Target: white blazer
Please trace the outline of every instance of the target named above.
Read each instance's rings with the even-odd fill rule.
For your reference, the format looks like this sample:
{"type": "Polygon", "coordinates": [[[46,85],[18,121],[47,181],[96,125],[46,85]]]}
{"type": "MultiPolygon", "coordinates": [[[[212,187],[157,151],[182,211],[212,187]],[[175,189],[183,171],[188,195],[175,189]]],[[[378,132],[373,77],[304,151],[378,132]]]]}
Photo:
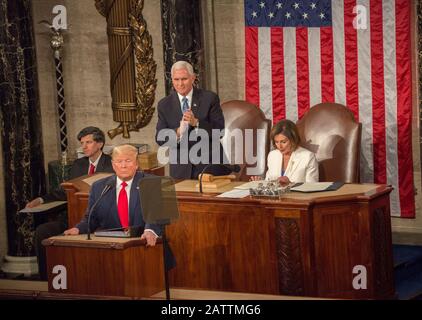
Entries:
{"type": "MultiPolygon", "coordinates": [[[[289,162],[284,175],[288,177],[291,182],[319,182],[319,176],[318,163],[314,153],[302,147],[298,147],[291,155],[289,162]]],[[[266,180],[275,180],[281,176],[283,157],[281,152],[277,149],[275,149],[268,154],[267,161],[268,170],[266,174],[266,180]]]]}

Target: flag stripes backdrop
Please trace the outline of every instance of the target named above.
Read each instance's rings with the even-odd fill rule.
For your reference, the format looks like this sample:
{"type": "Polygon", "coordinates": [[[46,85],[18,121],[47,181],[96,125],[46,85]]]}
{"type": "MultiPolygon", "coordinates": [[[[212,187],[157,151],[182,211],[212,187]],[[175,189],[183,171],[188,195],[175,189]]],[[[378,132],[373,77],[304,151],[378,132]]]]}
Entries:
{"type": "Polygon", "coordinates": [[[411,0],[278,0],[245,0],[245,70],[246,100],[258,105],[273,123],[285,118],[296,121],[312,106],[322,102],[335,102],[343,104],[350,108],[358,121],[362,123],[361,181],[394,185],[394,190],[391,195],[391,212],[394,216],[415,217],[411,131],[412,107],[410,19],[411,9],[411,0]]]}

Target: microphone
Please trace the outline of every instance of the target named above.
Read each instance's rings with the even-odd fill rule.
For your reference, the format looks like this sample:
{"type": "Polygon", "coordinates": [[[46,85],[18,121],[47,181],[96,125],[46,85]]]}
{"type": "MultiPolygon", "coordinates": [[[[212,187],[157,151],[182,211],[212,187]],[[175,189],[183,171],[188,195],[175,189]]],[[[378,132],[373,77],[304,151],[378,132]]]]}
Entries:
{"type": "Polygon", "coordinates": [[[209,163],[209,164],[205,166],[200,175],[199,182],[199,189],[200,193],[203,193],[202,184],[202,179],[203,175],[208,168],[212,166],[219,166],[230,171],[225,174],[229,174],[232,172],[238,173],[241,169],[239,165],[223,164],[217,164],[209,163]]]}
{"type": "Polygon", "coordinates": [[[114,187],[114,183],[113,181],[109,181],[105,186],[101,193],[99,197],[93,205],[89,211],[88,216],[88,227],[87,240],[91,240],[90,233],[91,235],[90,228],[90,222],[92,213],[94,209],[104,195],[105,194],[114,187]]]}

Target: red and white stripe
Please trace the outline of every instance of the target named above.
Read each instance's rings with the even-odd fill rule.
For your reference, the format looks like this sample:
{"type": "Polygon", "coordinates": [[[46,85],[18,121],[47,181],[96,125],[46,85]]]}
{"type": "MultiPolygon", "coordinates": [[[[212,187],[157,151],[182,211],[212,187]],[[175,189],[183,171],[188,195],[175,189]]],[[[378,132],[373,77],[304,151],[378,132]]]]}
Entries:
{"type": "Polygon", "coordinates": [[[245,27],[246,69],[246,99],[251,102],[257,104],[274,123],[284,118],[296,121],[311,107],[321,102],[332,101],[343,104],[352,110],[356,119],[362,123],[361,178],[364,182],[393,184],[394,190],[390,196],[392,216],[413,217],[415,213],[411,135],[412,103],[410,24],[410,0],[385,0],[381,1],[361,0],[334,0],[332,6],[333,26],[320,28],[271,28],[245,27]],[[358,30],[352,27],[355,17],[354,8],[358,5],[364,6],[367,13],[367,28],[358,30]]]}

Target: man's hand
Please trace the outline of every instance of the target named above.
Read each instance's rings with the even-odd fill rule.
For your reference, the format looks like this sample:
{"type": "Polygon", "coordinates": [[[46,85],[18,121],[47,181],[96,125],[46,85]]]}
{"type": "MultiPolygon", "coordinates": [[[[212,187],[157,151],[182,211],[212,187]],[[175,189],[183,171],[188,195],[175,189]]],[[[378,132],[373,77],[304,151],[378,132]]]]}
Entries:
{"type": "Polygon", "coordinates": [[[192,126],[196,126],[198,121],[197,117],[196,119],[191,109],[189,109],[183,114],[183,118],[182,120],[187,122],[192,126]]]}
{"type": "Polygon", "coordinates": [[[157,236],[152,232],[147,230],[142,234],[141,239],[146,239],[147,243],[147,246],[155,246],[157,238],[157,236]]]}
{"type": "Polygon", "coordinates": [[[27,203],[25,207],[28,208],[32,208],[40,205],[41,203],[40,198],[35,198],[35,199],[27,203]]]}
{"type": "Polygon", "coordinates": [[[188,123],[186,121],[182,120],[180,121],[180,125],[176,132],[177,136],[178,137],[184,136],[183,135],[188,129],[188,123]]]}
{"type": "Polygon", "coordinates": [[[291,182],[287,176],[282,176],[278,178],[278,180],[281,186],[286,186],[291,183],[291,182]]]}
{"type": "Polygon", "coordinates": [[[259,181],[264,179],[260,176],[251,176],[250,179],[250,181],[259,181]]]}
{"type": "Polygon", "coordinates": [[[64,231],[64,235],[78,235],[80,231],[79,230],[79,229],[74,227],[74,228],[69,229],[64,231]]]}

